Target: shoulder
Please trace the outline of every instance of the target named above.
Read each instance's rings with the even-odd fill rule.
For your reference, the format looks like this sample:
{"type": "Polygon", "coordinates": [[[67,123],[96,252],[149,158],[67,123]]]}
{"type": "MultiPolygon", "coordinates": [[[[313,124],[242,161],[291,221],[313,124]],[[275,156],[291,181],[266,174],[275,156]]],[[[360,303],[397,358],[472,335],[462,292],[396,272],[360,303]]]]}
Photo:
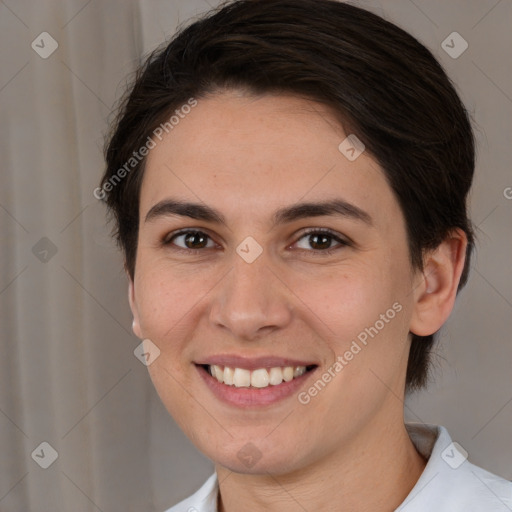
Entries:
{"type": "Polygon", "coordinates": [[[407,498],[397,510],[401,512],[425,512],[433,510],[437,512],[503,512],[512,511],[512,482],[505,479],[471,463],[468,459],[468,452],[458,443],[453,441],[445,428],[441,426],[416,424],[407,426],[410,435],[419,452],[423,454],[428,460],[425,470],[407,498]]]}
{"type": "Polygon", "coordinates": [[[184,500],[164,512],[217,512],[217,505],[218,483],[216,474],[215,473],[208,478],[208,479],[198,491],[184,500]]]}
{"type": "Polygon", "coordinates": [[[458,510],[468,512],[512,511],[512,482],[505,479],[471,463],[467,460],[458,468],[448,468],[444,473],[439,473],[437,487],[440,498],[443,498],[443,509],[454,511],[458,510]]]}

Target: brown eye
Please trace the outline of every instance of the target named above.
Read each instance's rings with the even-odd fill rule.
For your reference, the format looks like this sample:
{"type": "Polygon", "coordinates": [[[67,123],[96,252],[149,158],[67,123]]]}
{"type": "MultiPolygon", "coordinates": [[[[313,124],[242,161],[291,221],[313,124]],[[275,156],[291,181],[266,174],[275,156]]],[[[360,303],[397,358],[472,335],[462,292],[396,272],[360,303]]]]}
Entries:
{"type": "Polygon", "coordinates": [[[190,230],[181,232],[164,241],[164,245],[168,245],[172,244],[177,246],[178,248],[186,250],[199,250],[205,248],[209,248],[214,246],[213,242],[209,247],[208,245],[208,241],[211,241],[209,236],[203,232],[199,231],[192,231],[190,230]]]}
{"type": "Polygon", "coordinates": [[[348,243],[332,232],[324,230],[312,230],[302,235],[296,243],[296,244],[302,244],[302,247],[299,245],[299,249],[311,252],[323,252],[328,253],[348,245],[348,243]]]}
{"type": "Polygon", "coordinates": [[[312,248],[317,249],[326,249],[330,248],[332,241],[332,237],[328,235],[322,234],[309,234],[309,242],[312,248]]]}

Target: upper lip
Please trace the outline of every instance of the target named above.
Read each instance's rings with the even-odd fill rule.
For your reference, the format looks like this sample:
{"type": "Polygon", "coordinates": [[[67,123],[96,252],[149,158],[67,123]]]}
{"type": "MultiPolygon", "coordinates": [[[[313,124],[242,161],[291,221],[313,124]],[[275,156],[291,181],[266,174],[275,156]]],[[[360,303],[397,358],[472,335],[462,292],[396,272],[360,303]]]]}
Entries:
{"type": "Polygon", "coordinates": [[[302,361],[295,359],[272,356],[246,357],[235,355],[216,355],[196,361],[195,363],[199,365],[214,365],[233,368],[240,368],[250,370],[265,368],[294,366],[312,366],[316,363],[309,361],[302,361]]]}

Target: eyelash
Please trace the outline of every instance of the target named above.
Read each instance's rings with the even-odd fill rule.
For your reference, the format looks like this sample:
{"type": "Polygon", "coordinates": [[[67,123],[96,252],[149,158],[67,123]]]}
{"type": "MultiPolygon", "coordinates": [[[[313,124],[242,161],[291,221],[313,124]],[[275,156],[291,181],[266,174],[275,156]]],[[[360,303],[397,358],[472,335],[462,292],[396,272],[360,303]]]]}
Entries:
{"type": "MultiPolygon", "coordinates": [[[[323,250],[313,249],[309,250],[305,249],[299,249],[300,252],[314,253],[318,256],[328,256],[338,250],[351,245],[349,241],[341,238],[334,232],[325,228],[309,228],[305,231],[304,231],[294,244],[304,238],[315,234],[320,235],[326,235],[340,244],[335,247],[323,250]]],[[[211,237],[206,233],[204,231],[192,229],[185,229],[166,236],[162,241],[162,245],[167,247],[172,245],[173,246],[172,250],[188,254],[196,254],[208,248],[198,249],[192,249],[175,246],[172,242],[178,237],[192,233],[204,235],[211,240],[211,237]]]]}

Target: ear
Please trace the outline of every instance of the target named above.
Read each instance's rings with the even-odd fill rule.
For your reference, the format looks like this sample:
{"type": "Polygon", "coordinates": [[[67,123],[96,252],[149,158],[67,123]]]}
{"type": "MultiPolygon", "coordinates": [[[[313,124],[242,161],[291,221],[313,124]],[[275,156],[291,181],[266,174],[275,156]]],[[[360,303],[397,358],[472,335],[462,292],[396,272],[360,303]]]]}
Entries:
{"type": "Polygon", "coordinates": [[[437,248],[426,253],[423,260],[424,264],[423,270],[415,281],[414,298],[414,307],[410,327],[412,333],[421,336],[427,336],[436,332],[445,323],[453,308],[461,275],[464,267],[467,243],[467,237],[464,231],[457,228],[451,232],[437,248]]]}
{"type": "Polygon", "coordinates": [[[134,281],[127,271],[128,279],[129,279],[128,296],[130,308],[133,316],[133,320],[132,329],[135,335],[140,339],[144,338],[141,333],[138,308],[137,303],[135,297],[135,292],[134,281]]]}

